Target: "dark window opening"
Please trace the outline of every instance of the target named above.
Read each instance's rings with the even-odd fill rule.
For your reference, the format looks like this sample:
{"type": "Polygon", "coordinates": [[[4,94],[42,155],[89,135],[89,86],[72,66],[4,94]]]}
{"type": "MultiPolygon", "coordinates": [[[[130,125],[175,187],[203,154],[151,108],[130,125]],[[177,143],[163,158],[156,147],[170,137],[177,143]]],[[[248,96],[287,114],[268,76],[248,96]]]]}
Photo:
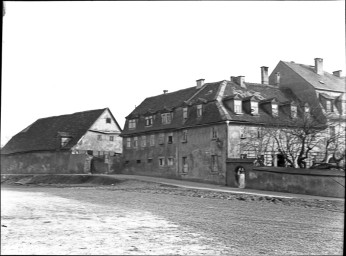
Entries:
{"type": "Polygon", "coordinates": [[[141,163],[141,160],[137,160],[137,162],[136,160],[137,164],[141,163]]]}
{"type": "Polygon", "coordinates": [[[111,123],[111,118],[106,118],[106,123],[111,123]]]}

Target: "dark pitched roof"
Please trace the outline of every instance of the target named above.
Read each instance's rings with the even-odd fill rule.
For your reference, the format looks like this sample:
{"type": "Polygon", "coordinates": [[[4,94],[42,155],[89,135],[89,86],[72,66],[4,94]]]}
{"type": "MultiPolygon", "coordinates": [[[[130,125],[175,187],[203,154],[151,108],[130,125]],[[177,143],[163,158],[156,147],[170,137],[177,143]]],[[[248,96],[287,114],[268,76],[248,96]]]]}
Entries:
{"type": "Polygon", "coordinates": [[[71,139],[64,149],[69,149],[76,144],[79,140],[107,108],[102,109],[93,110],[74,113],[72,114],[56,116],[39,119],[21,132],[12,137],[11,139],[4,147],[1,151],[1,154],[7,154],[32,151],[40,151],[55,150],[59,148],[59,143],[57,137],[58,133],[72,136],[71,139]]]}
{"type": "Polygon", "coordinates": [[[233,98],[237,95],[239,97],[243,100],[247,100],[251,97],[255,97],[260,101],[259,106],[258,115],[253,115],[243,110],[243,114],[235,114],[231,109],[226,108],[229,115],[231,121],[237,122],[257,124],[263,124],[267,123],[274,124],[280,124],[284,120],[290,119],[287,112],[283,111],[281,106],[287,103],[292,102],[297,102],[297,99],[291,91],[290,89],[280,89],[278,86],[253,83],[249,83],[245,82],[246,88],[240,86],[228,80],[224,95],[224,100],[228,100],[233,98]],[[261,103],[266,102],[271,102],[273,101],[277,101],[279,105],[279,117],[274,117],[265,110],[261,105],[261,103]]]}
{"type": "Polygon", "coordinates": [[[338,77],[325,71],[323,75],[320,75],[315,72],[314,66],[310,66],[302,64],[300,64],[292,62],[289,62],[281,61],[285,64],[298,74],[313,86],[317,89],[331,90],[335,91],[344,92],[346,91],[345,84],[345,77],[338,77]]]}
{"type": "Polygon", "coordinates": [[[230,81],[222,81],[213,83],[206,83],[202,88],[198,90],[194,87],[179,91],[148,98],[143,101],[127,118],[137,117],[136,129],[128,129],[128,119],[121,135],[138,134],[145,132],[159,131],[163,129],[182,129],[185,127],[220,122],[226,120],[244,123],[262,124],[268,122],[273,124],[282,122],[282,118],[289,118],[287,111],[282,111],[286,103],[297,102],[297,100],[292,92],[288,89],[281,89],[277,86],[252,83],[246,83],[244,88],[235,83],[230,81]],[[245,111],[240,115],[235,113],[225,105],[217,101],[218,94],[220,93],[221,85],[225,85],[222,95],[223,100],[230,100],[235,97],[239,97],[243,101],[252,98],[258,101],[269,100],[276,100],[279,104],[279,117],[274,117],[260,105],[259,108],[259,115],[253,115],[245,111]],[[171,124],[162,124],[161,114],[165,108],[170,108],[174,114],[171,124]],[[149,111],[155,111],[153,124],[149,127],[145,126],[145,114],[149,111]],[[188,105],[188,118],[183,122],[183,111],[177,107],[184,107],[188,105]],[[203,108],[203,113],[201,117],[197,117],[197,104],[202,104],[203,108]],[[227,112],[228,118],[227,118],[223,111],[227,112]]]}
{"type": "Polygon", "coordinates": [[[154,113],[158,111],[162,110],[165,108],[174,108],[183,104],[183,102],[187,100],[194,95],[197,91],[196,87],[192,87],[188,88],[173,92],[146,98],[140,105],[135,108],[128,117],[139,115],[142,115],[149,111],[153,112],[154,113]]]}

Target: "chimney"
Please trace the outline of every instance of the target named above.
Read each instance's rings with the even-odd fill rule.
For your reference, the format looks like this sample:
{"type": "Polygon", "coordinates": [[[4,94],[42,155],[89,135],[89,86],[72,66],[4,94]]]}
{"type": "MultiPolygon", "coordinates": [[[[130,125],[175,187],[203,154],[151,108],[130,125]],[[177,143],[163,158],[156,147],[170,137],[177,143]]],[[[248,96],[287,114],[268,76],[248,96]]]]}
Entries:
{"type": "Polygon", "coordinates": [[[196,80],[197,84],[196,89],[200,89],[204,84],[205,79],[198,79],[200,80],[196,80]]]}
{"type": "Polygon", "coordinates": [[[239,76],[237,77],[236,78],[236,83],[242,87],[245,88],[246,87],[245,84],[245,77],[243,76],[239,76]]]}
{"type": "Polygon", "coordinates": [[[323,69],[323,59],[321,58],[315,58],[315,72],[320,75],[323,75],[324,74],[323,69]]]}
{"type": "Polygon", "coordinates": [[[168,91],[169,90],[163,90],[163,92],[165,95],[168,91]]]}
{"type": "Polygon", "coordinates": [[[275,85],[279,86],[280,84],[280,72],[276,72],[275,75],[275,85]]]}
{"type": "Polygon", "coordinates": [[[337,77],[341,77],[342,73],[342,70],[337,70],[339,71],[335,71],[334,70],[333,75],[337,77]]]}
{"type": "Polygon", "coordinates": [[[264,84],[268,85],[269,84],[268,73],[268,67],[262,66],[261,69],[261,83],[264,84]]]}

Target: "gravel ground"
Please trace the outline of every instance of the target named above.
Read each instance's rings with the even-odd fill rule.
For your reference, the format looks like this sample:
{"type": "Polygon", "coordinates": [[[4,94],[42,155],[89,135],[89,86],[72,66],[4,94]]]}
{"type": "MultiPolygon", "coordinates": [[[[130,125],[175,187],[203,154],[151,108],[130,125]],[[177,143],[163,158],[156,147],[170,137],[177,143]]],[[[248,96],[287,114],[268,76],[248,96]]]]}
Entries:
{"type": "Polygon", "coordinates": [[[1,254],[109,254],[136,255],[140,254],[189,255],[257,255],[261,254],[292,255],[333,255],[343,253],[344,201],[288,199],[276,199],[260,196],[243,195],[179,188],[170,186],[131,180],[108,186],[47,185],[14,186],[2,185],[1,204],[1,254]]]}

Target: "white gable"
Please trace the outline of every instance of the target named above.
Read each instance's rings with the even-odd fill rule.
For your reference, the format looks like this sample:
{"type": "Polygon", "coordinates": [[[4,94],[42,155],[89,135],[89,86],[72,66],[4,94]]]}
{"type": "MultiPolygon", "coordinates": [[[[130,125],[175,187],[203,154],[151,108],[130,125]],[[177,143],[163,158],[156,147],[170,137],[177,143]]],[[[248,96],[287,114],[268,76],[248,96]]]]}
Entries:
{"type": "Polygon", "coordinates": [[[108,109],[106,109],[102,114],[95,122],[91,127],[90,130],[106,132],[115,133],[120,133],[120,127],[117,125],[115,120],[108,109]]]}

